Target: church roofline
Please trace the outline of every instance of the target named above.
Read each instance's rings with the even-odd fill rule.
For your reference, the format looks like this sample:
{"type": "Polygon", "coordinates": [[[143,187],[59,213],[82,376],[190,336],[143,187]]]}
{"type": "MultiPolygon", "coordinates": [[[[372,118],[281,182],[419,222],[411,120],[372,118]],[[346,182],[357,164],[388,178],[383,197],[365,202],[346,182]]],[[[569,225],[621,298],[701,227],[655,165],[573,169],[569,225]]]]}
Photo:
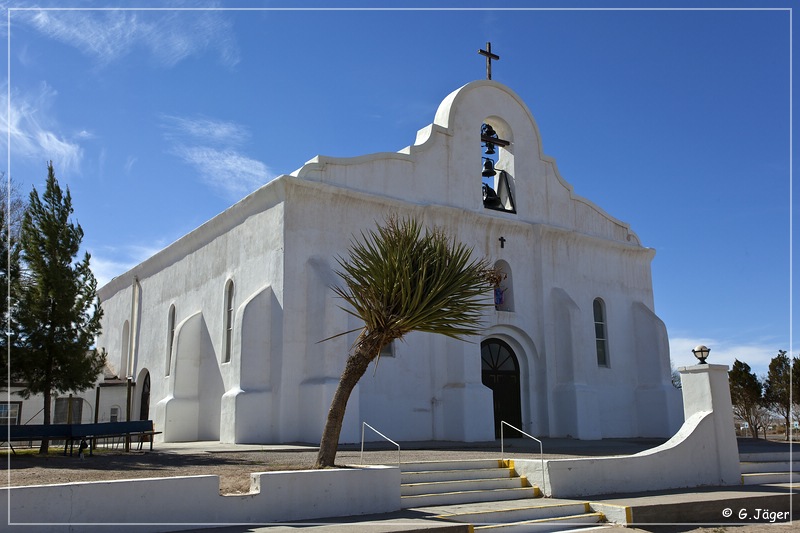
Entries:
{"type": "Polygon", "coordinates": [[[129,287],[135,278],[144,279],[176,262],[182,258],[199,249],[253,215],[283,202],[285,198],[284,182],[285,174],[275,178],[230,207],[184,235],[129,270],[115,277],[97,291],[101,302],[109,299],[116,293],[129,287]]]}
{"type": "MultiPolygon", "coordinates": [[[[567,190],[570,200],[586,206],[622,229],[628,242],[618,241],[624,248],[637,247],[647,250],[629,224],[614,217],[588,199],[575,193],[573,186],[561,176],[555,158],[544,154],[538,126],[526,103],[509,87],[492,80],[476,80],[466,84],[447,95],[437,108],[433,122],[418,130],[414,144],[395,152],[380,152],[350,157],[339,157],[318,155],[290,174],[279,176],[128,271],[114,278],[97,292],[102,302],[119,291],[128,288],[135,277],[143,279],[179,260],[235,226],[250,216],[280,202],[285,198],[284,183],[296,180],[308,183],[317,183],[391,201],[404,202],[402,198],[377,194],[373,191],[354,189],[346,184],[319,179],[325,172],[327,165],[356,165],[378,161],[395,161],[400,164],[415,164],[417,153],[435,146],[437,135],[454,136],[452,117],[459,100],[472,90],[488,87],[501,91],[513,99],[525,113],[535,133],[539,160],[550,166],[559,184],[567,190]]],[[[500,215],[502,221],[559,228],[545,221],[509,219],[500,215]]],[[[563,228],[568,231],[609,242],[618,242],[613,239],[599,235],[563,228]]],[[[496,212],[478,215],[498,217],[496,212]]],[[[442,209],[445,204],[430,204],[442,209]]]]}
{"type": "Polygon", "coordinates": [[[392,160],[415,163],[415,153],[433,146],[436,133],[450,136],[454,135],[451,119],[459,100],[472,90],[484,87],[489,87],[500,90],[512,98],[519,107],[523,109],[533,128],[537,142],[538,157],[544,163],[550,166],[559,184],[566,189],[571,200],[585,205],[606,219],[624,230],[628,242],[633,242],[641,246],[641,241],[636,232],[631,229],[630,224],[615,217],[589,199],[576,193],[573,186],[560,173],[556,159],[544,153],[540,131],[533,115],[524,100],[508,86],[492,80],[475,80],[464,85],[453,91],[445,97],[436,110],[433,122],[418,130],[414,144],[395,152],[380,152],[348,157],[317,155],[290,175],[303,179],[328,182],[316,177],[325,172],[327,165],[356,165],[381,160],[392,160]]]}

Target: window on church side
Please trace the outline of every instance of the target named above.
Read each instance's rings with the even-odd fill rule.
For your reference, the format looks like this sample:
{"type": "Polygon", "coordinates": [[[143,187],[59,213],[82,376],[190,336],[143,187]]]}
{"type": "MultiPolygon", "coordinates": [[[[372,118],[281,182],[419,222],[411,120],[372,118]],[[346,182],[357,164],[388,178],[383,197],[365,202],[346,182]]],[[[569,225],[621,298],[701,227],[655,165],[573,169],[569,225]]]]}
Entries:
{"type": "Polygon", "coordinates": [[[595,329],[597,362],[598,366],[609,367],[608,356],[608,349],[605,304],[602,299],[596,298],[593,303],[593,309],[595,329]]]}
{"type": "Polygon", "coordinates": [[[22,401],[2,401],[0,404],[0,423],[4,426],[20,424],[21,418],[21,413],[22,401]]]}
{"type": "Polygon", "coordinates": [[[168,319],[168,327],[167,329],[168,333],[165,376],[169,376],[171,367],[171,357],[174,343],[175,327],[175,319],[176,313],[174,305],[171,305],[169,310],[168,319]]]}
{"type": "Polygon", "coordinates": [[[82,420],[83,399],[79,397],[73,397],[69,396],[56,398],[53,414],[52,424],[79,424],[82,420]]]}
{"type": "Polygon", "coordinates": [[[233,325],[234,301],[234,284],[232,280],[229,280],[226,286],[225,293],[225,316],[224,349],[224,362],[230,362],[231,358],[233,325]]]}
{"type": "Polygon", "coordinates": [[[380,353],[379,357],[383,358],[384,357],[395,357],[395,352],[394,341],[391,342],[382,347],[380,353]]]}

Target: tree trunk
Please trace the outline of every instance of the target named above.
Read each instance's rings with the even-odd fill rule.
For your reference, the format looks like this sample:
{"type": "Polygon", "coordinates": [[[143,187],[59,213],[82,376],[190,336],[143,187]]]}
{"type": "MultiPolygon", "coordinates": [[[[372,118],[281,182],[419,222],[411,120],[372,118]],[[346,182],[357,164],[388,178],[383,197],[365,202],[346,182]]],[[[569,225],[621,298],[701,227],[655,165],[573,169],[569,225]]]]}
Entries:
{"type": "MultiPolygon", "coordinates": [[[[51,391],[48,389],[44,391],[43,422],[44,425],[49,425],[51,420],[51,391]]],[[[47,454],[49,447],[49,438],[45,437],[41,440],[39,454],[47,454]]]]}
{"type": "Polygon", "coordinates": [[[790,425],[790,416],[791,418],[790,412],[788,416],[784,416],[785,420],[785,440],[788,441],[790,440],[790,430],[791,432],[790,425]]]}
{"type": "Polygon", "coordinates": [[[318,469],[334,466],[340,434],[348,400],[355,386],[366,371],[371,361],[380,348],[374,338],[362,335],[362,339],[357,344],[352,354],[348,357],[345,368],[339,382],[331,403],[320,443],[317,460],[313,468],[318,469]]]}

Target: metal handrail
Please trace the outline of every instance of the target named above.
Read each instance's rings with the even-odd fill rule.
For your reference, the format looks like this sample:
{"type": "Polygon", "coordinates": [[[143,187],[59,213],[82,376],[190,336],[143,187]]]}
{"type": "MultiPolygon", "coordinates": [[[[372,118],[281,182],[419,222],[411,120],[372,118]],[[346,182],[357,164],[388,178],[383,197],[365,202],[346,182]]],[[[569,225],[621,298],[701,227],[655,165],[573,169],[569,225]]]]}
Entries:
{"type": "Polygon", "coordinates": [[[26,425],[34,418],[39,414],[44,411],[44,408],[42,408],[30,418],[23,424],[21,425],[26,425]]]}
{"type": "Polygon", "coordinates": [[[374,432],[384,439],[388,441],[396,446],[398,450],[398,469],[400,465],[400,445],[383,434],[373,427],[367,423],[362,421],[361,452],[360,461],[363,466],[364,462],[363,460],[364,446],[364,440],[365,426],[370,428],[374,432]]]}
{"type": "Polygon", "coordinates": [[[539,443],[540,447],[540,456],[542,477],[543,489],[543,493],[546,494],[546,477],[543,453],[543,444],[539,439],[504,421],[501,421],[501,460],[505,461],[504,452],[504,443],[503,426],[506,425],[515,430],[523,435],[532,439],[539,443]]]}

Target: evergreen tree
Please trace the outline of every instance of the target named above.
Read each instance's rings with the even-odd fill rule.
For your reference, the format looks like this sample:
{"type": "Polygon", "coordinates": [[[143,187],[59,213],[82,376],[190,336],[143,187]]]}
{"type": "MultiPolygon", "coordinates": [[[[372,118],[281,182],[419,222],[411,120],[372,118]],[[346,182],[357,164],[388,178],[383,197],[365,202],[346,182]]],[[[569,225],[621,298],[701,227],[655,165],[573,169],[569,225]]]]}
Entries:
{"type": "MultiPolygon", "coordinates": [[[[15,350],[12,363],[26,387],[22,392],[23,397],[41,393],[44,397],[44,424],[51,424],[51,398],[53,393],[85,390],[94,384],[105,363],[105,355],[93,348],[94,339],[100,333],[102,312],[96,294],[96,281],[89,267],[90,257],[87,252],[81,261],[76,261],[83,235],[80,225],[69,220],[73,211],[69,189],[64,194],[57,181],[51,161],[48,165],[48,174],[45,191],[41,200],[35,188],[31,193],[28,208],[23,218],[20,241],[23,261],[26,267],[26,279],[19,289],[19,305],[16,315],[19,332],[18,346],[15,350]]],[[[46,453],[50,442],[46,438],[41,444],[40,453],[46,453]]]]}
{"type": "Polygon", "coordinates": [[[769,408],[784,419],[786,431],[786,441],[789,437],[791,419],[791,390],[792,386],[791,379],[791,362],[785,350],[779,350],[777,355],[770,362],[767,376],[764,385],[764,399],[769,408]]]}
{"type": "Polygon", "coordinates": [[[758,439],[758,430],[761,423],[761,412],[763,408],[762,392],[763,388],[762,383],[746,363],[740,362],[737,358],[729,372],[729,384],[734,414],[744,421],[748,423],[752,436],[758,439]]]}

